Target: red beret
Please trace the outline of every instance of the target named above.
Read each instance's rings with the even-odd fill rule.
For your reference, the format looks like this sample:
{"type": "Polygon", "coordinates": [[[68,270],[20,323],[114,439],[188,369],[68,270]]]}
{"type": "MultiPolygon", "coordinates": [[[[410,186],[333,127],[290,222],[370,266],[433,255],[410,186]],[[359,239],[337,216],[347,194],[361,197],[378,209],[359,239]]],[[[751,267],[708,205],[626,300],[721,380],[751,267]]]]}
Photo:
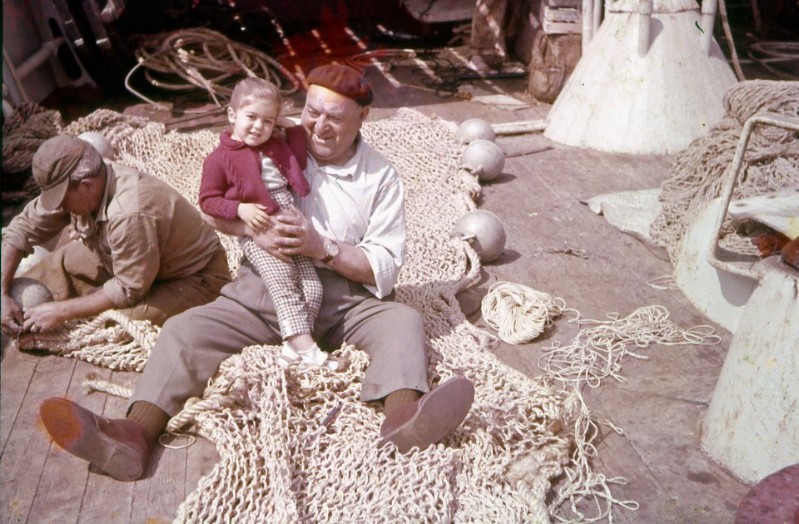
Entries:
{"type": "Polygon", "coordinates": [[[337,64],[329,64],[314,68],[308,75],[307,80],[309,85],[316,84],[334,91],[355,101],[362,106],[367,106],[371,104],[373,99],[373,93],[370,85],[362,74],[357,70],[348,66],[337,64]]]}

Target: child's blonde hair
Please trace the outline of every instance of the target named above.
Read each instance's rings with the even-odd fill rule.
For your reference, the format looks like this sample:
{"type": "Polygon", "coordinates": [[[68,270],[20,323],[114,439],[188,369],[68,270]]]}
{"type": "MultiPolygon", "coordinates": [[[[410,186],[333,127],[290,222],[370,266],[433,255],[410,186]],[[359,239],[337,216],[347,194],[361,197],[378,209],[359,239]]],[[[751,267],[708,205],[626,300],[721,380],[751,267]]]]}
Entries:
{"type": "Polygon", "coordinates": [[[268,80],[254,77],[248,77],[238,81],[233,90],[230,101],[230,107],[237,110],[247,103],[256,100],[262,100],[273,101],[280,110],[283,104],[281,93],[277,86],[268,80]]]}

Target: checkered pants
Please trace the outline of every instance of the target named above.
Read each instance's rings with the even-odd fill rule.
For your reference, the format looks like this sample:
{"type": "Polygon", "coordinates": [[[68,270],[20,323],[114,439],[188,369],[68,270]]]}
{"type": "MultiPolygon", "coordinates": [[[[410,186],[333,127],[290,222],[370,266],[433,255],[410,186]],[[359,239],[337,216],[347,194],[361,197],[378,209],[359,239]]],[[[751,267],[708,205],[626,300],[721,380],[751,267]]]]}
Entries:
{"type": "MultiPolygon", "coordinates": [[[[264,282],[274,302],[281,334],[284,340],[296,335],[312,333],[322,299],[323,289],[316,271],[309,258],[294,255],[291,262],[285,262],[271,255],[259,247],[250,237],[242,237],[241,242],[242,251],[264,282]]],[[[289,191],[284,188],[271,191],[271,195],[284,210],[294,203],[289,191]]]]}

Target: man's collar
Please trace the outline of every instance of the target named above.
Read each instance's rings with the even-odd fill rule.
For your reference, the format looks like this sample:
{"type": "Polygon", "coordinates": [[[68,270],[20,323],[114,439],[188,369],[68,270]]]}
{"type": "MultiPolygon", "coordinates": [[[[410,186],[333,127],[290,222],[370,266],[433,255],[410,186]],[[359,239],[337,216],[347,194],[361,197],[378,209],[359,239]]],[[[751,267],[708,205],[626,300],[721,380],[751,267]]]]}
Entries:
{"type": "Polygon", "coordinates": [[[320,166],[314,157],[309,154],[308,157],[312,167],[329,175],[341,178],[353,177],[359,164],[363,153],[364,143],[360,131],[356,138],[357,146],[354,154],[345,164],[340,166],[331,164],[320,166]]]}
{"type": "Polygon", "coordinates": [[[104,193],[95,219],[98,222],[107,221],[107,213],[106,213],[108,205],[115,193],[116,187],[116,177],[113,169],[110,163],[104,162],[106,174],[106,181],[104,193]]]}

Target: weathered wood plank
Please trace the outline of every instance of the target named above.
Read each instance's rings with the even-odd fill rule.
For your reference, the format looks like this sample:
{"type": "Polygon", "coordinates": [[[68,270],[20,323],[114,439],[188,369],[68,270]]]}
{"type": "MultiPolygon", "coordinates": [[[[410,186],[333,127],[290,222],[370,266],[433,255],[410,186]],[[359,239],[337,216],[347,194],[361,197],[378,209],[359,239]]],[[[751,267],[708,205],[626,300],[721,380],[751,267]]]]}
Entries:
{"type": "Polygon", "coordinates": [[[149,468],[145,477],[136,483],[134,490],[134,498],[131,510],[132,517],[130,522],[170,522],[174,520],[179,505],[184,498],[187,456],[187,449],[170,449],[159,445],[154,451],[149,468]]]}
{"type": "Polygon", "coordinates": [[[4,450],[12,430],[15,424],[18,413],[31,382],[39,357],[20,352],[14,347],[9,346],[6,350],[6,355],[0,367],[0,450],[4,450]]]}
{"type": "MultiPolygon", "coordinates": [[[[0,511],[9,522],[27,522],[51,442],[39,422],[38,412],[41,401],[50,396],[61,396],[66,393],[76,361],[54,356],[45,356],[38,360],[29,386],[20,407],[19,411],[0,460],[0,475],[3,480],[3,488],[0,492],[0,511]]],[[[13,358],[10,354],[5,360],[13,358]]]]}
{"type": "MultiPolygon", "coordinates": [[[[80,514],[89,473],[88,463],[74,457],[54,444],[50,448],[31,510],[29,518],[29,522],[76,522],[80,514]]],[[[74,369],[66,397],[77,402],[84,407],[96,413],[101,413],[106,400],[104,394],[86,394],[82,381],[88,373],[95,373],[100,378],[108,379],[111,375],[111,371],[83,362],[78,361],[74,369]]]]}

